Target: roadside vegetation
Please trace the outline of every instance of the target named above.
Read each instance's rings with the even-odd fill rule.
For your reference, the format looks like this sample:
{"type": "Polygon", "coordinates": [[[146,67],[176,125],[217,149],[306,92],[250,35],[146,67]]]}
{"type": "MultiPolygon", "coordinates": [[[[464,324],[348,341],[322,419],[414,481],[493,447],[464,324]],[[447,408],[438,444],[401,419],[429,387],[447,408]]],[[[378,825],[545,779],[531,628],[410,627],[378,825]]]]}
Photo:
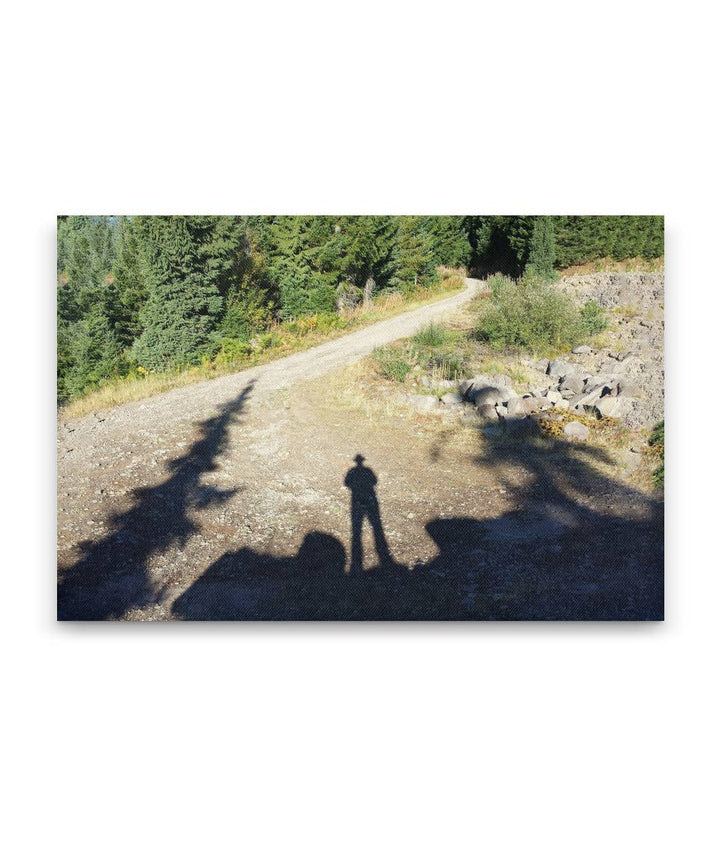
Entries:
{"type": "MultiPolygon", "coordinates": [[[[77,415],[294,352],[459,288],[464,271],[491,279],[492,295],[482,304],[476,331],[479,340],[495,348],[558,349],[601,327],[600,310],[590,304],[578,312],[550,284],[561,270],[602,259],[614,264],[630,259],[649,264],[663,253],[662,217],[486,216],[410,216],[63,216],[58,218],[57,253],[57,403],[77,415]]],[[[429,329],[414,343],[415,353],[390,360],[387,370],[402,375],[403,363],[432,362],[435,373],[450,376],[461,369],[459,341],[429,329]]]]}
{"type": "Polygon", "coordinates": [[[478,298],[478,318],[475,334],[479,340],[497,349],[522,349],[538,354],[549,355],[569,349],[602,332],[608,324],[599,305],[592,300],[579,309],[571,298],[555,287],[552,282],[535,275],[526,276],[517,281],[501,275],[496,275],[487,280],[490,292],[478,298]]]}
{"type": "Polygon", "coordinates": [[[86,414],[131,401],[139,400],[175,388],[210,379],[274,360],[312,347],[358,329],[456,293],[464,287],[464,271],[443,269],[436,284],[430,288],[418,289],[408,296],[391,293],[380,297],[369,307],[359,305],[342,313],[320,313],[286,321],[274,321],[263,331],[251,339],[224,339],[215,357],[206,357],[197,365],[180,366],[164,371],[149,371],[140,365],[124,376],[102,380],[85,394],[63,406],[61,410],[63,418],[79,418],[86,414]]]}

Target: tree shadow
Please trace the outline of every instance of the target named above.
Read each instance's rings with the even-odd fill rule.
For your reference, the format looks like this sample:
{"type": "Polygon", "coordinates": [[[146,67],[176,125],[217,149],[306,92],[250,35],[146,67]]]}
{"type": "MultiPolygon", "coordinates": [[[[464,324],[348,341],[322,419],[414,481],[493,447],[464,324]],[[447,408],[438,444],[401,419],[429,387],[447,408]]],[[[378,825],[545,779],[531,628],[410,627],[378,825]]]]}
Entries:
{"type": "Polygon", "coordinates": [[[222,406],[219,413],[200,425],[200,436],[185,455],[167,464],[171,474],[160,484],[135,490],[133,507],[109,521],[113,531],[100,541],[81,543],[82,557],[72,566],[59,569],[57,614],[59,620],[95,620],[121,618],[130,608],[147,606],[157,602],[157,591],[149,580],[147,564],[150,557],[174,545],[183,546],[197,529],[188,511],[225,503],[237,490],[223,490],[199,484],[203,475],[216,469],[216,458],[226,449],[228,430],[245,405],[253,386],[251,381],[239,395],[222,406]]]}
{"type": "Polygon", "coordinates": [[[505,424],[506,431],[492,430],[483,433],[482,450],[473,463],[492,472],[503,489],[510,510],[501,516],[481,521],[468,518],[434,519],[425,527],[438,546],[438,555],[427,568],[454,581],[466,594],[464,609],[467,618],[506,620],[663,620],[663,502],[604,474],[614,463],[602,449],[571,441],[528,433],[524,428],[536,426],[534,420],[522,420],[522,425],[505,424]]]}
{"type": "MultiPolygon", "coordinates": [[[[326,533],[309,532],[296,556],[280,557],[243,549],[225,554],[173,603],[173,616],[190,620],[661,620],[663,615],[663,540],[662,503],[602,474],[596,467],[611,463],[602,450],[561,440],[530,436],[519,432],[484,436],[483,450],[470,465],[491,469],[503,487],[511,511],[488,519],[436,517],[425,526],[438,548],[434,559],[409,566],[381,560],[375,567],[345,574],[346,553],[341,541],[326,533]]],[[[363,495],[374,490],[375,482],[363,472],[348,479],[363,495]]],[[[357,524],[351,508],[351,528],[357,524]]]]}

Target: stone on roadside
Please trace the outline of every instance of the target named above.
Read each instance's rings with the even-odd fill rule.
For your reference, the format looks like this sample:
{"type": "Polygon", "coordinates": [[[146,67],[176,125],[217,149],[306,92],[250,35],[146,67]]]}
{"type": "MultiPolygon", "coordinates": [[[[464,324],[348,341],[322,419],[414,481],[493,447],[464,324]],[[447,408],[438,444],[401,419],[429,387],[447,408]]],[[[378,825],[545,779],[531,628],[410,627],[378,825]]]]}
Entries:
{"type": "Polygon", "coordinates": [[[571,438],[584,441],[588,439],[590,434],[590,431],[588,427],[582,423],[577,421],[571,421],[566,424],[563,430],[565,435],[571,438]]]}
{"type": "Polygon", "coordinates": [[[490,422],[495,421],[499,418],[494,404],[487,403],[477,406],[477,412],[481,419],[490,422]]]}
{"type": "Polygon", "coordinates": [[[559,387],[560,390],[569,390],[576,394],[583,392],[584,387],[584,383],[582,379],[578,374],[573,372],[574,373],[567,374],[562,380],[559,387]]]}
{"type": "Polygon", "coordinates": [[[453,392],[448,392],[443,395],[440,400],[447,406],[451,406],[453,407],[462,405],[464,401],[463,397],[459,393],[453,392]]]}
{"type": "Polygon", "coordinates": [[[587,345],[582,345],[575,346],[572,350],[572,353],[576,355],[584,355],[593,353],[592,349],[587,345]]]}
{"type": "Polygon", "coordinates": [[[591,409],[601,418],[613,418],[620,419],[628,415],[633,409],[634,399],[623,397],[619,397],[605,396],[596,401],[591,409]]]}

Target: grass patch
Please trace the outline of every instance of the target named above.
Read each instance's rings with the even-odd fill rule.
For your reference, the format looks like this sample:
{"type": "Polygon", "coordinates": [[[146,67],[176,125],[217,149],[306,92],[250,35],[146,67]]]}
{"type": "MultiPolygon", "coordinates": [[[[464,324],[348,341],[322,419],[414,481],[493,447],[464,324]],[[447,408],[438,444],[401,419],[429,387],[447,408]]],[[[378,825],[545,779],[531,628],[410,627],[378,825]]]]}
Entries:
{"type": "Polygon", "coordinates": [[[400,383],[404,382],[408,374],[412,371],[412,367],[407,361],[405,357],[405,350],[389,346],[384,346],[375,349],[371,355],[375,362],[378,373],[386,378],[400,383]]]}
{"type": "Polygon", "coordinates": [[[449,339],[449,334],[447,330],[443,325],[432,322],[419,330],[413,338],[413,342],[421,348],[436,348],[445,345],[449,339]]]}
{"type": "Polygon", "coordinates": [[[563,276],[577,276],[601,272],[664,272],[664,256],[653,259],[648,259],[641,257],[635,257],[619,261],[614,260],[608,257],[604,257],[580,264],[564,268],[561,272],[563,276]]]}

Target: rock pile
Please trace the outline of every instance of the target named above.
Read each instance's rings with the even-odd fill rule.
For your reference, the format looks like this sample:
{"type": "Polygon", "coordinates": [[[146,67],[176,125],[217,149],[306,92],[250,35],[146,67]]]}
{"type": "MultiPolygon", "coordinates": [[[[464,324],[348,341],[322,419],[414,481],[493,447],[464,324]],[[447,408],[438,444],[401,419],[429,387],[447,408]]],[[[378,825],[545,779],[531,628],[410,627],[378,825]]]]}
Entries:
{"type": "MultiPolygon", "coordinates": [[[[519,422],[547,411],[565,411],[586,416],[616,418],[631,428],[650,427],[663,418],[664,404],[663,336],[663,273],[630,274],[615,273],[566,278],[559,284],[581,304],[593,299],[610,312],[611,328],[604,334],[607,346],[596,350],[588,344],[580,344],[561,359],[537,360],[528,356],[521,361],[535,379],[526,392],[516,392],[508,375],[477,375],[455,385],[448,381],[442,382],[443,394],[409,395],[410,403],[422,412],[457,412],[465,419],[480,419],[486,423],[501,422],[507,431],[519,422]]],[[[577,422],[566,425],[568,436],[587,439],[587,427],[577,422]]],[[[427,389],[433,385],[429,377],[420,380],[427,389]]]]}

